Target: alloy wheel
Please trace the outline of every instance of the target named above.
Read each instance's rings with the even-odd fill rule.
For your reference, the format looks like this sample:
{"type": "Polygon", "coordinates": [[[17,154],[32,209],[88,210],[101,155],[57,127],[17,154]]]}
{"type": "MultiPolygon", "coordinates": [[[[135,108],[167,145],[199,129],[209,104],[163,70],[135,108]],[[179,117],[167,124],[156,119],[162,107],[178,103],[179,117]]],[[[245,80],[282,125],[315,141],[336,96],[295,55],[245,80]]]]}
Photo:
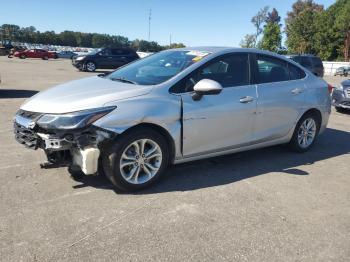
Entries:
{"type": "Polygon", "coordinates": [[[87,71],[91,72],[95,71],[96,67],[94,63],[90,62],[89,61],[86,65],[86,67],[87,71]]]}
{"type": "Polygon", "coordinates": [[[150,139],[141,139],[136,141],[135,141],[126,147],[120,159],[120,172],[122,176],[128,183],[135,184],[142,184],[147,182],[153,178],[157,173],[161,167],[163,155],[160,146],[156,142],[150,139]]]}
{"type": "Polygon", "coordinates": [[[298,143],[301,148],[306,148],[310,146],[313,142],[315,138],[317,128],[315,120],[312,118],[306,118],[300,126],[298,132],[298,143]]]}

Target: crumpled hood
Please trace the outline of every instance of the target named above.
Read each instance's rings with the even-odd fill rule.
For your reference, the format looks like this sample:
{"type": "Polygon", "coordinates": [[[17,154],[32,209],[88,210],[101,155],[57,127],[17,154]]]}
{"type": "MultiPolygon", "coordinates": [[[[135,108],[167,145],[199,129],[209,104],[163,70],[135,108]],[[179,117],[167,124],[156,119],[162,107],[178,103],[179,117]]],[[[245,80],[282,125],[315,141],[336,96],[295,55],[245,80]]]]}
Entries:
{"type": "Polygon", "coordinates": [[[86,78],[65,83],[41,92],[32,97],[21,106],[21,109],[27,111],[45,113],[66,113],[88,109],[102,107],[107,103],[129,98],[148,94],[152,90],[152,86],[143,86],[113,81],[109,79],[96,76],[86,78]]]}

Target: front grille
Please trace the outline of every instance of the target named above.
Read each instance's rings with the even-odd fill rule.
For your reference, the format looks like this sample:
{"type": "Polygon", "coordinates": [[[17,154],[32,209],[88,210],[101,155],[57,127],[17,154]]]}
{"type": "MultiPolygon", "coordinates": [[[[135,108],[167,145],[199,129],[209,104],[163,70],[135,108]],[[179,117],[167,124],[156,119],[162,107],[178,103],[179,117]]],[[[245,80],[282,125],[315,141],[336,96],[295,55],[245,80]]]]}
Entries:
{"type": "Polygon", "coordinates": [[[14,128],[15,138],[19,143],[24,145],[29,148],[33,149],[37,149],[38,147],[38,137],[35,133],[35,132],[30,129],[26,128],[23,126],[15,122],[14,124],[14,128]]]}
{"type": "Polygon", "coordinates": [[[345,92],[348,98],[349,96],[350,98],[350,88],[347,88],[345,91],[345,92]]]}

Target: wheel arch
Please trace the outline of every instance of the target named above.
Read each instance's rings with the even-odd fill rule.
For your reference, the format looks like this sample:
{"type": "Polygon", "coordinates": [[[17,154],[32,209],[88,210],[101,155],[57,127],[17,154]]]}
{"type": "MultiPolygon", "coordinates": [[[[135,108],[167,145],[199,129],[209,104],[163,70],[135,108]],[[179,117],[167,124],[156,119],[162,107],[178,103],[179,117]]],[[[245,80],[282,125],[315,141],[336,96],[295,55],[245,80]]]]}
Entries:
{"type": "Polygon", "coordinates": [[[311,108],[306,111],[299,117],[298,122],[299,122],[301,118],[302,118],[307,114],[313,114],[318,118],[320,126],[322,125],[322,114],[320,110],[316,108],[311,108]]]}
{"type": "Polygon", "coordinates": [[[169,157],[170,163],[174,163],[176,149],[175,142],[174,140],[168,131],[163,127],[159,125],[151,123],[141,123],[134,126],[130,127],[120,134],[123,134],[128,133],[141,128],[147,128],[152,129],[157,132],[165,138],[168,146],[169,152],[169,157]]]}

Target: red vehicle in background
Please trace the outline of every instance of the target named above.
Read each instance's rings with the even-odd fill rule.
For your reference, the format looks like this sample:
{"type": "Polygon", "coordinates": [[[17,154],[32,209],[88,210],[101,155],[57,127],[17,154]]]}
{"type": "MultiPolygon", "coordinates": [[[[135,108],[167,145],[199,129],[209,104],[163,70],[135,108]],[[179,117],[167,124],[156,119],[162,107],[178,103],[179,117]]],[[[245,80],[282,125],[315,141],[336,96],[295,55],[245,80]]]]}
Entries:
{"type": "Polygon", "coordinates": [[[29,58],[40,58],[44,60],[46,60],[50,58],[55,59],[58,57],[56,53],[57,52],[49,52],[45,50],[41,49],[29,49],[31,50],[17,51],[14,54],[15,57],[18,57],[22,59],[29,58]]]}

